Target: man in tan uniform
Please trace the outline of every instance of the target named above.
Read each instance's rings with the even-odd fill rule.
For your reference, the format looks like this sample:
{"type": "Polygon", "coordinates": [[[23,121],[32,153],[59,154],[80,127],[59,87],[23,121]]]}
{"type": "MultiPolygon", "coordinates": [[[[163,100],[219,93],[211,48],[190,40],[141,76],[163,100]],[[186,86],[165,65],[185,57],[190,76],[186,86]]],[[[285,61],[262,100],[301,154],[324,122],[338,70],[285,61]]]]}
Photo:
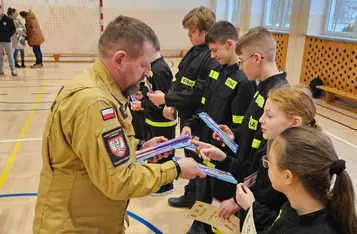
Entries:
{"type": "MultiPolygon", "coordinates": [[[[125,212],[130,198],[141,197],[157,191],[161,186],[166,184],[178,177],[189,179],[198,176],[204,177],[198,166],[193,160],[184,158],[176,162],[171,161],[164,164],[139,165],[135,163],[135,152],[138,148],[138,140],[134,138],[134,133],[127,99],[138,82],[145,76],[150,76],[150,64],[154,57],[155,51],[159,46],[159,41],[151,28],[141,21],[128,17],[120,16],[113,21],[109,23],[99,42],[99,50],[100,58],[95,61],[91,69],[75,78],[60,91],[51,108],[44,132],[42,153],[43,161],[34,222],[34,233],[103,233],[107,234],[116,233],[125,233],[124,222],[127,217],[125,212]]],[[[163,140],[159,137],[146,142],[141,146],[144,148],[152,146],[163,140]]]]}

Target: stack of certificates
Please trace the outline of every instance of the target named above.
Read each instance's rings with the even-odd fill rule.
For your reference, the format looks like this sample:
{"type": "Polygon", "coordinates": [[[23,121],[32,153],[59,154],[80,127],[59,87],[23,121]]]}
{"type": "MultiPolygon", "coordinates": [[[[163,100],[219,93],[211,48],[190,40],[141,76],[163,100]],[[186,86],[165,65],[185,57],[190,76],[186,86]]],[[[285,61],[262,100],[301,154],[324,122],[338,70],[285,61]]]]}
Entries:
{"type": "Polygon", "coordinates": [[[232,151],[232,152],[237,153],[238,147],[238,146],[234,141],[233,139],[228,136],[225,132],[220,129],[218,125],[207,113],[203,112],[199,114],[199,116],[211,130],[217,133],[217,134],[220,138],[232,151]]]}
{"type": "Polygon", "coordinates": [[[167,152],[178,149],[188,147],[192,145],[190,135],[185,135],[157,144],[156,146],[150,147],[137,151],[136,152],[136,162],[140,162],[144,161],[148,159],[167,152]]]}

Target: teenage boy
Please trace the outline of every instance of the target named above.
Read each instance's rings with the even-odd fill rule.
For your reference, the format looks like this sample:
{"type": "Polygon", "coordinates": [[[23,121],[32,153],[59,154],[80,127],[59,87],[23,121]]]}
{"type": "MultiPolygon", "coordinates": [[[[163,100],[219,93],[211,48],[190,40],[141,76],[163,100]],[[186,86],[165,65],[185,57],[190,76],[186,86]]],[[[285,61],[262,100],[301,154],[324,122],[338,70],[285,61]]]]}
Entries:
{"type": "MultiPolygon", "coordinates": [[[[180,128],[182,131],[183,123],[193,115],[200,106],[202,96],[205,83],[211,70],[220,66],[218,62],[210,56],[210,50],[205,42],[205,36],[216,20],[215,13],[207,7],[201,6],[190,11],[184,18],[182,22],[183,27],[188,30],[188,36],[193,46],[183,58],[178,66],[178,71],[175,76],[173,86],[167,94],[157,90],[154,94],[148,94],[148,96],[155,105],[166,105],[164,109],[164,115],[173,120],[176,109],[180,118],[180,128]]],[[[168,202],[171,207],[184,207],[191,208],[196,200],[196,185],[195,180],[190,180],[187,186],[185,186],[185,192],[183,196],[176,198],[170,198],[168,202]]],[[[195,154],[191,151],[185,149],[185,156],[195,158],[195,154]]]]}
{"type": "MultiPolygon", "coordinates": [[[[236,29],[229,21],[221,21],[214,24],[206,35],[205,40],[211,51],[211,57],[216,59],[222,66],[211,70],[203,92],[200,108],[197,110],[195,115],[184,123],[184,127],[181,135],[194,133],[200,138],[200,141],[207,142],[225,150],[229,151],[229,149],[223,149],[220,143],[212,138],[213,131],[198,117],[199,113],[204,112],[208,113],[217,123],[227,125],[232,129],[235,134],[239,134],[239,130],[246,112],[253,97],[256,87],[255,82],[249,81],[244,73],[239,70],[238,64],[239,60],[238,56],[235,52],[235,48],[238,37],[236,29]]],[[[205,179],[196,180],[196,199],[204,202],[211,203],[213,199],[223,201],[231,197],[225,195],[224,190],[228,183],[212,178],[208,177],[205,179]]],[[[212,233],[211,226],[197,221],[194,221],[188,233],[212,233]]],[[[210,167],[216,167],[217,162],[213,161],[203,161],[203,163],[210,167]]]]}

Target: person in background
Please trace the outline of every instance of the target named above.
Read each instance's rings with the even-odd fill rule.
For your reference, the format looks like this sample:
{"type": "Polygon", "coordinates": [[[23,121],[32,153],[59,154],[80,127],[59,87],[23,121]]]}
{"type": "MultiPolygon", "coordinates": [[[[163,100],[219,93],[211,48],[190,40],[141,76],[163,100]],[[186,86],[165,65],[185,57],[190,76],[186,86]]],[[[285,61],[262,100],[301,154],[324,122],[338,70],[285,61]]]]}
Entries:
{"type": "MultiPolygon", "coordinates": [[[[239,70],[238,64],[239,60],[238,56],[235,52],[235,47],[238,37],[236,28],[229,21],[220,21],[215,23],[207,33],[205,39],[211,51],[211,57],[216,59],[222,66],[211,70],[204,89],[200,107],[193,116],[184,123],[184,127],[181,135],[190,134],[195,131],[195,136],[199,137],[200,141],[206,142],[214,145],[223,150],[230,151],[230,148],[222,147],[222,143],[212,138],[212,131],[199,117],[200,112],[205,112],[215,121],[220,124],[228,125],[237,135],[242,124],[244,115],[248,108],[255,92],[256,84],[248,80],[245,74],[239,70]]],[[[196,199],[207,203],[218,204],[230,197],[226,196],[225,188],[230,185],[226,182],[211,177],[207,177],[203,179],[196,179],[196,199]]],[[[188,233],[212,233],[212,227],[197,221],[194,221],[188,233]]],[[[215,168],[219,162],[202,160],[202,163],[210,167],[215,168]]]]}
{"type": "Polygon", "coordinates": [[[287,129],[276,138],[269,141],[268,145],[267,156],[263,158],[264,167],[268,168],[268,174],[274,189],[285,194],[288,200],[282,207],[278,217],[269,230],[263,233],[272,234],[280,234],[284,233],[295,234],[305,233],[346,234],[353,234],[357,233],[357,220],[355,206],[355,195],[353,185],[350,177],[346,170],[346,162],[338,157],[333,145],[330,139],[325,134],[310,127],[298,127],[287,129]]]}
{"type": "MultiPolygon", "coordinates": [[[[147,77],[148,83],[146,83],[143,89],[143,97],[141,101],[131,102],[131,109],[138,111],[143,110],[145,117],[145,127],[147,130],[147,140],[157,136],[163,136],[169,140],[175,138],[175,128],[177,124],[177,119],[169,120],[163,116],[163,112],[164,106],[157,106],[150,101],[147,96],[150,89],[154,91],[159,90],[164,93],[167,93],[170,88],[171,88],[173,75],[169,66],[165,61],[159,50],[155,54],[155,60],[151,64],[151,68],[150,77],[147,77]],[[146,87],[149,85],[151,87],[146,87]]],[[[159,190],[152,194],[154,196],[158,196],[167,194],[172,192],[174,188],[173,182],[168,184],[163,185],[159,190]]],[[[175,153],[172,153],[169,157],[159,160],[158,163],[162,164],[172,159],[175,153]]]]}
{"type": "Polygon", "coordinates": [[[259,120],[261,124],[264,139],[259,149],[254,156],[252,163],[248,171],[249,175],[256,175],[256,181],[254,185],[249,188],[243,184],[237,185],[236,201],[243,209],[239,214],[239,218],[244,222],[246,211],[250,208],[253,204],[253,213],[257,232],[263,231],[270,227],[276,219],[279,213],[280,207],[288,200],[284,194],[273,189],[268,174],[268,169],[263,167],[262,160],[267,153],[267,140],[272,140],[278,137],[281,132],[288,128],[292,127],[309,126],[316,129],[321,130],[321,127],[317,124],[315,119],[316,109],[311,93],[307,88],[301,85],[291,86],[285,85],[274,89],[269,92],[263,115],[259,120]]]}
{"type": "Polygon", "coordinates": [[[12,48],[11,37],[15,34],[16,30],[16,28],[13,20],[9,17],[5,15],[2,7],[0,4],[0,75],[4,75],[3,64],[4,66],[3,53],[3,49],[5,50],[8,57],[9,63],[10,68],[12,76],[17,76],[14,59],[12,55],[12,48]]]}
{"type": "Polygon", "coordinates": [[[12,36],[11,41],[12,39],[12,44],[14,51],[14,55],[13,53],[15,63],[15,67],[20,68],[20,67],[25,68],[25,55],[24,51],[26,36],[26,28],[18,18],[18,13],[16,9],[12,8],[8,8],[8,13],[7,11],[8,16],[12,18],[14,22],[16,29],[16,33],[12,36]],[[21,55],[21,66],[17,63],[17,58],[19,51],[21,55]]]}
{"type": "Polygon", "coordinates": [[[25,25],[26,27],[28,45],[33,48],[33,52],[34,52],[36,59],[36,63],[30,68],[42,68],[43,66],[43,59],[41,49],[41,44],[43,44],[45,40],[44,36],[42,32],[38,21],[35,14],[30,10],[29,12],[23,11],[20,12],[20,16],[23,17],[26,21],[25,25]]]}
{"type": "MultiPolygon", "coordinates": [[[[200,105],[203,93],[204,86],[207,81],[210,71],[220,66],[218,62],[210,56],[210,50],[208,46],[205,42],[205,36],[216,20],[216,15],[211,9],[202,6],[193,9],[185,16],[182,22],[183,27],[188,31],[188,35],[192,45],[191,49],[186,54],[178,66],[178,71],[175,76],[172,87],[169,92],[165,93],[158,91],[152,94],[148,94],[149,99],[156,105],[166,105],[163,113],[166,118],[173,120],[177,109],[180,120],[180,128],[182,132],[184,122],[193,115],[200,105]]],[[[191,208],[196,200],[196,180],[191,180],[185,187],[185,191],[183,195],[178,197],[169,198],[168,202],[170,206],[180,208],[184,207],[191,208]]],[[[185,156],[197,159],[196,154],[190,150],[184,149],[185,156]]]]}
{"type": "MultiPolygon", "coordinates": [[[[146,140],[148,139],[148,135],[147,130],[145,123],[145,118],[143,108],[134,110],[131,108],[130,107],[130,111],[132,115],[132,122],[134,129],[135,133],[135,137],[138,139],[146,140]]],[[[137,101],[141,101],[143,98],[143,92],[145,85],[144,81],[140,81],[138,86],[139,90],[137,91],[135,95],[133,95],[137,101]]],[[[130,99],[130,103],[133,103],[132,99],[131,101],[130,99]]]]}

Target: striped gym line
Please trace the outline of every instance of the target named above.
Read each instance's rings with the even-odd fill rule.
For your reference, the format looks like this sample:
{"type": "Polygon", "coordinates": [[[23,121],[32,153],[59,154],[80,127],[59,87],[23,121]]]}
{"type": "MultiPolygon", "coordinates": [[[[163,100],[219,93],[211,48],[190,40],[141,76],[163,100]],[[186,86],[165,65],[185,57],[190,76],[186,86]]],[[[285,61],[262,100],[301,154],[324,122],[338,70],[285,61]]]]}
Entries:
{"type": "MultiPolygon", "coordinates": [[[[5,181],[8,176],[9,172],[12,167],[13,164],[16,157],[16,155],[20,148],[21,141],[17,141],[15,145],[9,158],[8,159],[5,167],[1,174],[0,179],[0,190],[1,190],[5,181]]],[[[35,111],[37,108],[41,100],[42,94],[43,93],[45,89],[44,84],[36,98],[36,103],[32,105],[32,110],[29,115],[25,123],[19,136],[19,139],[23,139],[33,118],[35,111]]]]}

